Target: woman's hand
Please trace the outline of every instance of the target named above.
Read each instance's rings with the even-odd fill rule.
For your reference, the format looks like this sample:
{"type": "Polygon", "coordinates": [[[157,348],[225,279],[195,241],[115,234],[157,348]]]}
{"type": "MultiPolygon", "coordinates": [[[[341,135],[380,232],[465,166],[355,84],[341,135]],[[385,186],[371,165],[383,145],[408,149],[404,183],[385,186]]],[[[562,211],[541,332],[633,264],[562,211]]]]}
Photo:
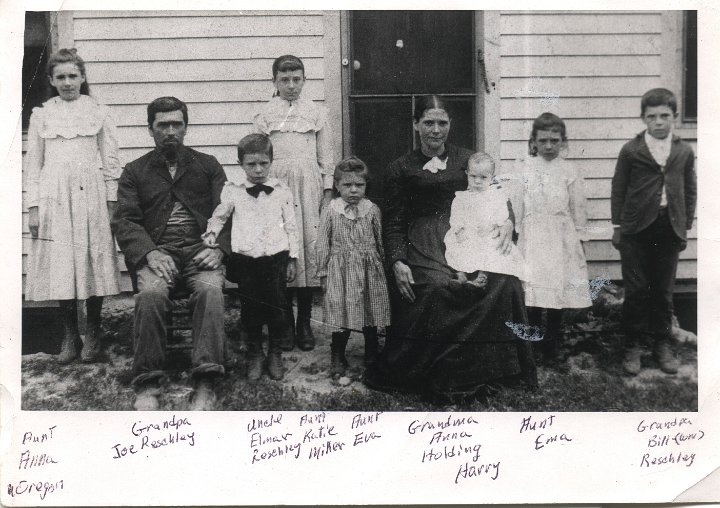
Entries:
{"type": "Polygon", "coordinates": [[[29,215],[28,219],[29,223],[29,230],[33,238],[37,238],[39,234],[39,213],[38,208],[39,207],[35,206],[28,209],[29,215]]]}
{"type": "Polygon", "coordinates": [[[393,265],[393,271],[397,286],[403,299],[407,300],[412,304],[415,300],[415,296],[411,285],[415,283],[413,278],[411,269],[404,263],[398,260],[393,265]]]}
{"type": "Polygon", "coordinates": [[[321,288],[324,295],[327,289],[327,278],[326,276],[324,277],[320,277],[321,288]]]}
{"type": "Polygon", "coordinates": [[[512,222],[509,218],[500,226],[495,228],[495,231],[492,238],[498,238],[498,245],[497,249],[504,255],[508,255],[510,253],[512,246],[512,235],[514,227],[512,222]]]}

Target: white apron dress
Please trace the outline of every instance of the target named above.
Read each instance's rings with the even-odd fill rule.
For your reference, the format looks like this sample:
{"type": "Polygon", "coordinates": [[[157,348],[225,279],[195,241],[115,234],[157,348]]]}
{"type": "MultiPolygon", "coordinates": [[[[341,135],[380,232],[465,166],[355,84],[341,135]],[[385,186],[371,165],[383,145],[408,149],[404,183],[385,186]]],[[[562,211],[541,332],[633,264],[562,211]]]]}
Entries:
{"type": "Polygon", "coordinates": [[[580,240],[586,237],[586,210],[583,179],[570,161],[559,158],[549,162],[538,156],[519,161],[514,171],[523,185],[523,196],[520,216],[518,245],[526,263],[526,277],[524,284],[526,305],[547,308],[583,308],[591,306],[586,258],[580,240]]]}
{"type": "Polygon", "coordinates": [[[303,98],[290,102],[278,97],[273,97],[253,119],[257,130],[270,136],[273,147],[273,162],[270,175],[282,181],[290,188],[294,199],[299,238],[302,244],[299,253],[297,278],[287,287],[320,287],[320,282],[316,275],[315,254],[321,202],[324,188],[332,188],[333,165],[327,125],[327,114],[325,108],[303,98]]]}
{"type": "Polygon", "coordinates": [[[107,201],[117,201],[117,180],[120,175],[115,127],[109,116],[109,108],[97,104],[90,96],[82,95],[74,101],[65,101],[58,97],[51,99],[38,108],[34,108],[30,121],[26,159],[26,207],[39,206],[39,237],[30,239],[25,295],[28,301],[86,299],[92,296],[105,296],[119,293],[119,265],[115,243],[111,232],[107,201]]]}

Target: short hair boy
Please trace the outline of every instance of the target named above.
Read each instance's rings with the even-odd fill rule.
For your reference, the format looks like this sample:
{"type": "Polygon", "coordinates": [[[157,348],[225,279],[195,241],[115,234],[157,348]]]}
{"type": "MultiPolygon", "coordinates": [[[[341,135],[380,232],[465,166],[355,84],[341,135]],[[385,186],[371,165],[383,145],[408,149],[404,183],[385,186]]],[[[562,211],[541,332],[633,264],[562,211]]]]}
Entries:
{"type": "Polygon", "coordinates": [[[207,232],[203,236],[206,245],[213,246],[216,236],[222,229],[225,222],[232,214],[231,241],[231,254],[227,262],[227,279],[238,283],[242,305],[242,322],[248,337],[248,380],[255,381],[261,377],[265,358],[262,348],[262,326],[267,323],[269,335],[269,356],[267,366],[269,377],[278,380],[284,377],[280,347],[285,334],[290,330],[286,284],[295,278],[299,245],[292,193],[285,184],[269,176],[273,155],[271,140],[264,134],[250,134],[238,142],[238,160],[245,173],[245,179],[239,183],[228,181],[221,194],[221,202],[208,222],[207,232]]]}
{"type": "Polygon", "coordinates": [[[624,145],[620,152],[612,182],[611,213],[614,230],[612,243],[620,252],[625,295],[623,307],[623,325],[626,336],[626,351],[623,366],[627,374],[636,375],[641,371],[641,353],[638,347],[638,337],[649,339],[660,367],[665,373],[676,373],[679,365],[673,353],[671,327],[673,312],[673,289],[679,254],[687,245],[687,230],[691,229],[695,212],[697,193],[693,149],[673,133],[673,124],[677,116],[677,100],[672,92],[662,87],[645,92],[641,100],[641,118],[647,129],[624,145]]]}

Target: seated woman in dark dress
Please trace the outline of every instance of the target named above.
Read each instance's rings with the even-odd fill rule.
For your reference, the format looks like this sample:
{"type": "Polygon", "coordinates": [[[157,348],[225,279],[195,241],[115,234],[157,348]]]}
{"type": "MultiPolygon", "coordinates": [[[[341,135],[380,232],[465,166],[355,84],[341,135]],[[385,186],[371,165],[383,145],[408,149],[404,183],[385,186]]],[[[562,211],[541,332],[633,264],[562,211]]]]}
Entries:
{"type": "MultiPolygon", "coordinates": [[[[385,185],[386,206],[383,221],[386,258],[392,269],[395,284],[391,284],[392,327],[379,361],[366,372],[366,384],[375,389],[421,392],[439,401],[457,401],[485,394],[488,385],[498,381],[520,379],[533,388],[538,385],[530,343],[518,338],[506,323],[527,323],[521,283],[515,276],[489,273],[486,288],[468,290],[467,285],[451,284],[455,273],[446,263],[444,237],[449,228],[449,216],[455,192],[467,189],[467,161],[472,152],[446,143],[451,121],[446,103],[436,95],[418,99],[414,114],[414,128],[419,134],[421,147],[401,157],[389,165],[385,185]]],[[[497,231],[499,249],[509,252],[514,224],[510,220],[497,231]]]]}

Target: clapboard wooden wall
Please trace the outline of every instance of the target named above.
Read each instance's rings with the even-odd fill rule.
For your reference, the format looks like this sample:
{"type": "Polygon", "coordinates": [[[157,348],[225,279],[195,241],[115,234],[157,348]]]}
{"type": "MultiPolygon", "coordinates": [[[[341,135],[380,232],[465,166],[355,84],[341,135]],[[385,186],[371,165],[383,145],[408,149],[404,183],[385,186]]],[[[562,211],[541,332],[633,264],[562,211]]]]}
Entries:
{"type": "MultiPolygon", "coordinates": [[[[547,110],[565,119],[569,138],[568,157],[576,161],[586,183],[589,225],[593,226],[592,241],[585,245],[591,275],[621,279],[618,251],[611,246],[610,190],[616,159],[623,144],[645,128],[640,119],[640,98],[645,91],[661,85],[679,92],[675,85],[677,69],[667,69],[669,57],[678,50],[681,34],[668,34],[678,26],[677,19],[683,11],[650,12],[508,11],[499,14],[500,155],[504,165],[527,153],[527,142],[533,119],[547,110]]],[[[677,278],[696,279],[697,226],[691,230],[687,249],[682,253],[677,278]]],[[[676,131],[696,148],[696,129],[686,126],[676,131]]]]}
{"type": "MultiPolygon", "coordinates": [[[[336,134],[336,156],[340,157],[344,117],[341,109],[340,14],[326,11],[79,11],[65,14],[65,20],[58,24],[59,47],[75,46],[86,61],[92,94],[101,102],[109,105],[117,122],[122,164],[141,156],[154,146],[146,124],[146,104],[160,95],[174,95],[189,103],[190,120],[186,144],[216,156],[231,177],[239,171],[234,145],[251,130],[253,113],[272,95],[271,65],[274,58],[285,53],[297,54],[305,62],[308,80],[303,95],[328,106],[331,128],[336,134]]],[[[566,120],[570,142],[569,157],[576,160],[586,181],[593,240],[586,245],[591,277],[621,278],[618,253],[610,244],[610,183],[620,146],[644,128],[639,119],[640,95],[651,87],[665,86],[678,92],[678,61],[682,11],[644,12],[604,11],[507,11],[483,14],[491,21],[497,44],[485,44],[487,62],[497,62],[496,91],[493,108],[498,113],[485,126],[486,146],[496,146],[503,165],[525,154],[532,120],[543,111],[552,111],[566,120]]],[[[678,278],[696,279],[697,233],[694,227],[678,268],[678,278]]],[[[696,126],[683,124],[677,132],[695,146],[696,126]]],[[[25,254],[29,240],[22,245],[25,254]]]]}
{"type": "MultiPolygon", "coordinates": [[[[332,113],[329,120],[340,126],[339,37],[339,18],[337,14],[314,11],[74,11],[59,36],[61,47],[75,46],[85,61],[91,93],[99,102],[109,105],[118,128],[121,161],[123,165],[146,153],[155,145],[147,127],[146,106],[157,96],[174,95],[189,104],[189,126],[185,143],[205,153],[214,155],[224,167],[230,179],[241,170],[237,162],[236,144],[240,138],[252,131],[252,119],[259,107],[271,97],[273,90],[271,65],[276,56],[292,53],[304,60],[307,80],[302,96],[325,104],[332,113]],[[338,68],[337,72],[330,66],[331,62],[338,68]]],[[[337,138],[335,148],[339,157],[341,139],[337,138]]],[[[124,289],[130,289],[128,278],[124,276],[124,289]]],[[[24,263],[27,243],[22,251],[24,263]]]]}

